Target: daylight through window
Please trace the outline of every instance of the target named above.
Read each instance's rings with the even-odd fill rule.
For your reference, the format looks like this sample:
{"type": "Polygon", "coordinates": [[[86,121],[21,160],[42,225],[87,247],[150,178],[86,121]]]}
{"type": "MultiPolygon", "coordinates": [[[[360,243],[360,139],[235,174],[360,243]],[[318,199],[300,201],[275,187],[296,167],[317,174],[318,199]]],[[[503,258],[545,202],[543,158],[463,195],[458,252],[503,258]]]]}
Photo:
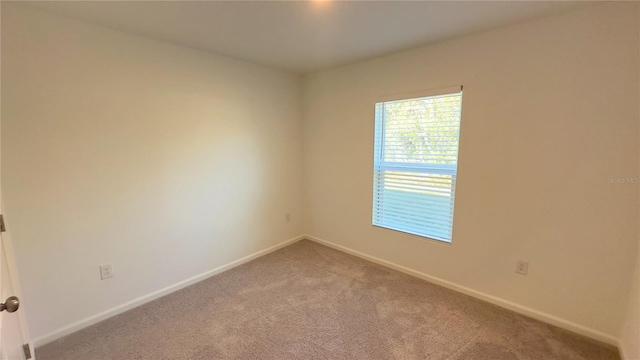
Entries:
{"type": "Polygon", "coordinates": [[[375,103],[375,130],[373,220],[374,225],[447,242],[451,242],[452,234],[462,100],[462,91],[425,97],[375,103]]]}

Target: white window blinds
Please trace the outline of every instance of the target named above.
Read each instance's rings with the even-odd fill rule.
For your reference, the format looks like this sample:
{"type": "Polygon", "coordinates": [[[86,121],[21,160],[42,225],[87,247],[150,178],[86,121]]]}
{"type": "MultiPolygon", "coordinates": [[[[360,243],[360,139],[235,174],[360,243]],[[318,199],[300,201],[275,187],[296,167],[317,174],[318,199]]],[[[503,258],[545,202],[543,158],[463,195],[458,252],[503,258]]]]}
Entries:
{"type": "Polygon", "coordinates": [[[374,192],[373,197],[373,225],[444,241],[451,243],[461,115],[462,91],[426,97],[376,103],[375,108],[374,192]]]}

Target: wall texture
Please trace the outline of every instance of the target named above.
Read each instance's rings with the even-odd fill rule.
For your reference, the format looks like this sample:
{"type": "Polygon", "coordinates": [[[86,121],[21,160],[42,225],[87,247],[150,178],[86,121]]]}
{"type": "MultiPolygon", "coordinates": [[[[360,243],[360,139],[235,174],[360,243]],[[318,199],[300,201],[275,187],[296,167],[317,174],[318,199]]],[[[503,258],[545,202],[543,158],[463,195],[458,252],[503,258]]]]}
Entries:
{"type": "Polygon", "coordinates": [[[31,333],[36,339],[75,322],[274,245],[302,233],[301,197],[301,80],[299,76],[208,54],[2,3],[2,185],[6,214],[14,244],[31,333]],[[116,277],[101,282],[98,265],[111,262],[116,277]],[[291,221],[285,224],[285,213],[291,213],[291,221]]]}
{"type": "Polygon", "coordinates": [[[314,73],[304,77],[305,231],[319,238],[522,306],[571,324],[589,334],[611,342],[618,338],[626,309],[638,235],[638,184],[610,182],[610,178],[638,177],[639,62],[638,3],[616,3],[591,6],[578,11],[526,23],[347,66],[314,73]],[[374,100],[386,95],[408,93],[464,84],[463,110],[453,240],[451,246],[371,226],[374,100]],[[530,261],[528,277],[514,273],[517,259],[530,261]]]}

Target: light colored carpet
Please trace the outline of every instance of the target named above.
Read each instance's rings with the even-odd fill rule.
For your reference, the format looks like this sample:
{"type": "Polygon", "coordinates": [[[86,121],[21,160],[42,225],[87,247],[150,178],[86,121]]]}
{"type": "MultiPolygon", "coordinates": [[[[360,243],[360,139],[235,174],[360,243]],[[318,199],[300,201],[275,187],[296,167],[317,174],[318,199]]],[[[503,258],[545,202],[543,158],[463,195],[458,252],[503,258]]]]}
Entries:
{"type": "Polygon", "coordinates": [[[616,349],[475,299],[305,240],[95,325],[37,349],[36,354],[39,360],[66,359],[153,359],[451,359],[497,359],[620,359],[616,349]]]}

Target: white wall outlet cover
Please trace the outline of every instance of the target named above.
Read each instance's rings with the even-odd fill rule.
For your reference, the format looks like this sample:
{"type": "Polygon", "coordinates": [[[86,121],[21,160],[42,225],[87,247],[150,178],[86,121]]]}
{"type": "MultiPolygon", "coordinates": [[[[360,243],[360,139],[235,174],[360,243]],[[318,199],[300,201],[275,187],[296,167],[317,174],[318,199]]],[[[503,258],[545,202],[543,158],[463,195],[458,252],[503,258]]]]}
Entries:
{"type": "Polygon", "coordinates": [[[520,261],[517,261],[516,269],[516,273],[524,275],[527,275],[529,262],[518,260],[520,261]]]}
{"type": "Polygon", "coordinates": [[[111,264],[105,264],[100,266],[100,274],[101,280],[105,280],[105,279],[113,277],[113,273],[112,266],[111,264]]]}

